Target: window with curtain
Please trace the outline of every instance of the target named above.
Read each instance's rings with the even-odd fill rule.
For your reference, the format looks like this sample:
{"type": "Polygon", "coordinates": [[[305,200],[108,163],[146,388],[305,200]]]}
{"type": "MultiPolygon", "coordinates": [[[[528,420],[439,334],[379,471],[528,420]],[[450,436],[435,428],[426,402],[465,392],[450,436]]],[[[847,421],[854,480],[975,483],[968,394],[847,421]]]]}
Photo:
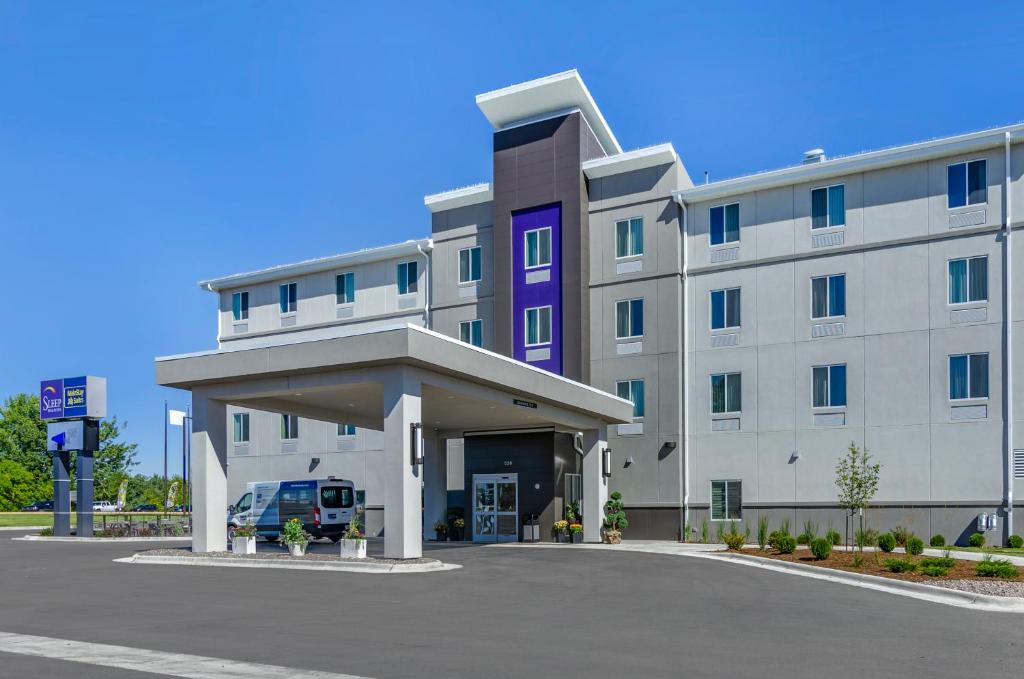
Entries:
{"type": "Polygon", "coordinates": [[[741,413],[741,373],[729,373],[711,375],[711,414],[741,413]]]}
{"type": "Polygon", "coordinates": [[[526,334],[526,345],[529,346],[547,344],[551,343],[551,306],[527,308],[525,312],[526,334]]]}
{"type": "Polygon", "coordinates": [[[355,294],[354,273],[348,273],[336,274],[336,305],[354,303],[355,294]]]}
{"type": "Polygon", "coordinates": [[[813,319],[845,316],[845,273],[826,276],[811,278],[811,315],[813,319]]]}
{"type": "Polygon", "coordinates": [[[988,297],[988,275],[987,256],[966,258],[950,260],[948,265],[949,279],[949,303],[954,304],[987,301],[988,297]]]}
{"type": "Polygon", "coordinates": [[[987,353],[952,355],[949,359],[949,388],[950,400],[955,400],[989,398],[989,362],[987,353]]]}
{"type": "Polygon", "coordinates": [[[233,443],[245,443],[250,441],[249,433],[250,417],[249,413],[235,413],[233,416],[233,443]]]}
{"type": "Polygon", "coordinates": [[[232,316],[234,321],[243,321],[249,318],[249,292],[237,292],[232,294],[232,316]]]}
{"type": "Polygon", "coordinates": [[[633,299],[616,301],[616,339],[624,339],[644,336],[643,309],[643,299],[633,299]]]}
{"type": "Polygon", "coordinates": [[[281,314],[294,313],[297,308],[297,283],[287,283],[279,286],[279,305],[281,314]]]}
{"type": "Polygon", "coordinates": [[[812,213],[812,229],[836,227],[845,225],[845,185],[836,185],[828,187],[814,188],[811,193],[812,213]]]}
{"type": "Polygon", "coordinates": [[[711,521],[741,520],[742,514],[741,481],[737,480],[730,480],[726,481],[711,481],[711,521]]]}
{"type": "Polygon", "coordinates": [[[633,414],[634,418],[640,418],[644,417],[644,380],[627,380],[616,382],[616,388],[617,396],[633,403],[633,414]]]}
{"type": "Polygon", "coordinates": [[[739,203],[712,207],[709,213],[710,225],[709,229],[711,246],[740,241],[739,219],[739,203]]]}
{"type": "Polygon", "coordinates": [[[524,235],[525,243],[525,258],[526,268],[533,268],[551,265],[551,227],[545,227],[543,228],[526,231],[524,235]]]}
{"type": "Polygon", "coordinates": [[[845,363],[825,366],[817,366],[812,369],[812,404],[814,408],[835,407],[845,407],[847,403],[847,381],[846,376],[847,372],[845,363]]]}
{"type": "Polygon", "coordinates": [[[478,245],[474,247],[466,248],[459,250],[459,283],[465,283],[481,281],[481,249],[478,245]]]}
{"type": "Polygon", "coordinates": [[[298,438],[299,434],[299,417],[294,415],[281,414],[281,440],[293,440],[298,438]]]}
{"type": "Polygon", "coordinates": [[[740,327],[741,323],[740,314],[740,288],[730,288],[732,289],[715,290],[711,291],[711,330],[740,327]]]}
{"type": "Polygon", "coordinates": [[[473,319],[475,320],[464,321],[460,322],[459,328],[461,341],[477,347],[482,347],[482,319],[473,319]]]}
{"type": "Polygon", "coordinates": [[[643,220],[639,217],[617,221],[615,225],[616,231],[616,258],[623,258],[643,255],[643,220]]]}
{"type": "Polygon", "coordinates": [[[400,295],[417,293],[418,287],[418,264],[415,260],[398,264],[397,269],[397,278],[398,292],[400,295]]]}
{"type": "Polygon", "coordinates": [[[340,422],[337,426],[337,437],[352,437],[356,435],[356,426],[348,424],[341,424],[340,422]]]}
{"type": "Polygon", "coordinates": [[[982,159],[966,162],[947,165],[947,202],[948,208],[955,208],[978,204],[987,203],[987,160],[982,159]]]}

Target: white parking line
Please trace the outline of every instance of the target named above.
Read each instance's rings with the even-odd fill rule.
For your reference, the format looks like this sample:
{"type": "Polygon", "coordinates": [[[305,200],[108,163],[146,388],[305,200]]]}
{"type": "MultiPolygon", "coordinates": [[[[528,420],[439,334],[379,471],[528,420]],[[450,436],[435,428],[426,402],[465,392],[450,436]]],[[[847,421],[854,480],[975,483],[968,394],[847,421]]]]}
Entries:
{"type": "Polygon", "coordinates": [[[190,679],[239,679],[257,677],[268,679],[289,679],[300,676],[306,679],[370,679],[354,675],[315,671],[193,655],[53,638],[0,632],[0,652],[39,657],[190,679]]]}

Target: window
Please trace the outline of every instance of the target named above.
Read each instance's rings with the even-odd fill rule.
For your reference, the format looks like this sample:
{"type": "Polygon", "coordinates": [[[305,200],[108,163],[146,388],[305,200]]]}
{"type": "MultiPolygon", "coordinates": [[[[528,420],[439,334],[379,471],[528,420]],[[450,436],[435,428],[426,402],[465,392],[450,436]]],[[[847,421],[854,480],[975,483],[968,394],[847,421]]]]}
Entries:
{"type": "Polygon", "coordinates": [[[459,283],[464,283],[475,282],[481,280],[481,248],[478,246],[459,250],[459,283]]]}
{"type": "Polygon", "coordinates": [[[742,410],[741,397],[741,373],[730,373],[728,374],[717,374],[711,375],[711,408],[712,414],[738,413],[742,410]]]}
{"type": "Polygon", "coordinates": [[[616,258],[623,258],[643,255],[643,219],[638,217],[617,221],[615,225],[616,233],[616,258]]]}
{"type": "Polygon", "coordinates": [[[398,292],[400,295],[416,293],[418,288],[418,265],[416,261],[411,261],[398,264],[397,269],[397,278],[398,292]]]}
{"type": "Polygon", "coordinates": [[[741,505],[741,481],[737,480],[728,481],[711,481],[711,517],[712,521],[740,520],[742,516],[741,505]]]}
{"type": "Polygon", "coordinates": [[[947,203],[949,209],[978,204],[987,203],[987,161],[983,159],[962,163],[947,165],[947,203]]]}
{"type": "Polygon", "coordinates": [[[741,326],[740,313],[740,288],[731,288],[733,289],[714,290],[710,292],[711,306],[711,330],[717,330],[727,328],[735,328],[741,326]]]}
{"type": "Polygon", "coordinates": [[[526,345],[529,346],[547,344],[551,343],[551,306],[530,308],[525,310],[526,333],[526,345]]]}
{"type": "Polygon", "coordinates": [[[351,488],[344,486],[325,486],[320,488],[321,500],[320,504],[325,509],[339,509],[352,507],[354,503],[353,493],[351,488]]]}
{"type": "Polygon", "coordinates": [[[811,278],[811,317],[814,319],[845,316],[845,273],[827,276],[811,278]]]}
{"type": "Polygon", "coordinates": [[[739,203],[735,203],[710,208],[710,239],[711,245],[717,245],[739,241],[740,237],[739,226],[739,203]]]}
{"type": "Polygon", "coordinates": [[[234,509],[234,513],[240,513],[248,511],[251,509],[252,501],[252,492],[243,495],[236,504],[234,509]]]}
{"type": "Polygon", "coordinates": [[[354,273],[344,273],[336,275],[336,305],[355,303],[355,294],[354,273]]]}
{"type": "Polygon", "coordinates": [[[949,386],[950,400],[989,398],[989,370],[987,353],[978,353],[949,356],[949,386]]]}
{"type": "Polygon", "coordinates": [[[242,321],[249,319],[249,292],[237,292],[232,294],[232,312],[234,321],[242,321]]]}
{"type": "Polygon", "coordinates": [[[987,256],[976,257],[950,260],[948,265],[949,277],[949,304],[955,304],[973,302],[988,301],[988,277],[987,256]]]}
{"type": "Polygon", "coordinates": [[[616,301],[616,339],[625,339],[644,336],[643,299],[616,301]]]}
{"type": "Polygon", "coordinates": [[[340,422],[337,426],[337,437],[352,437],[356,435],[356,426],[348,424],[341,424],[340,422]]]}
{"type": "Polygon", "coordinates": [[[297,305],[297,283],[287,283],[279,286],[279,296],[280,314],[296,313],[297,305]]]}
{"type": "Polygon", "coordinates": [[[461,341],[477,347],[482,347],[482,322],[480,319],[459,322],[459,333],[461,341]]]}
{"type": "Polygon", "coordinates": [[[816,188],[811,191],[811,204],[812,229],[843,226],[845,222],[845,192],[844,185],[835,185],[835,186],[816,188]]]}
{"type": "Polygon", "coordinates": [[[247,413],[235,413],[233,416],[233,443],[246,443],[250,441],[249,434],[250,415],[247,413]]]}
{"type": "Polygon", "coordinates": [[[544,228],[526,231],[524,235],[525,239],[525,248],[526,268],[532,268],[546,266],[550,266],[552,257],[551,250],[551,227],[544,227],[544,228]]]}
{"type": "Polygon", "coordinates": [[[291,415],[281,414],[281,440],[293,440],[298,438],[299,424],[297,415],[291,415]]]}
{"type": "Polygon", "coordinates": [[[620,381],[616,383],[617,396],[630,401],[633,403],[633,414],[634,418],[644,418],[644,380],[628,380],[626,381],[620,381]]]}
{"type": "Polygon", "coordinates": [[[812,369],[812,404],[814,408],[843,407],[847,406],[846,369],[846,364],[836,364],[838,365],[817,366],[812,369]]]}

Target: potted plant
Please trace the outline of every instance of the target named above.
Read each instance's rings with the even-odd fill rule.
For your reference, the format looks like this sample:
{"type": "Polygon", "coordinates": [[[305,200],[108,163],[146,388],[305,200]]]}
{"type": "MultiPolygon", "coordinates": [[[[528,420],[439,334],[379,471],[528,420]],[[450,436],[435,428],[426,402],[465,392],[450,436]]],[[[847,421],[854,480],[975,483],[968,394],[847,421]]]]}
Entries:
{"type": "Polygon", "coordinates": [[[366,554],[367,542],[359,527],[359,519],[357,514],[354,514],[344,533],[341,541],[340,554],[342,558],[366,559],[366,554]]]}
{"type": "Polygon", "coordinates": [[[256,526],[250,523],[234,528],[232,542],[232,552],[236,555],[256,554],[256,526]]]}
{"type": "Polygon", "coordinates": [[[553,527],[554,541],[557,542],[568,542],[568,533],[569,523],[565,520],[554,521],[553,527]]]}
{"type": "Polygon", "coordinates": [[[296,518],[292,518],[285,523],[283,527],[281,536],[282,540],[287,547],[291,556],[300,557],[305,555],[306,549],[309,541],[309,537],[305,531],[300,520],[296,518]]]}
{"type": "Polygon", "coordinates": [[[457,541],[461,541],[465,538],[463,537],[465,528],[465,519],[461,517],[457,517],[453,522],[453,539],[457,541]]]}
{"type": "Polygon", "coordinates": [[[569,527],[572,544],[581,544],[583,541],[583,526],[579,523],[572,523],[569,527]]]}
{"type": "Polygon", "coordinates": [[[604,538],[606,543],[611,544],[620,544],[622,531],[628,527],[628,521],[624,509],[624,505],[620,491],[613,491],[610,496],[604,507],[605,514],[604,527],[604,538]]]}
{"type": "Polygon", "coordinates": [[[437,535],[437,541],[447,541],[447,532],[448,528],[447,523],[442,521],[437,521],[434,525],[434,529],[437,535]]]}

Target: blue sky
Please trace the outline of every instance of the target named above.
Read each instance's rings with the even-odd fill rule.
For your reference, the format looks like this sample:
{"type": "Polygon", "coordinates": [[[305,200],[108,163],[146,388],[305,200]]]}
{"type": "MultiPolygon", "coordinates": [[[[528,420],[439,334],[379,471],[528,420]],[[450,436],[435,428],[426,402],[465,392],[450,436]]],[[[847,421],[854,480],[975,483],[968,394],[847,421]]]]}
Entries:
{"type": "Polygon", "coordinates": [[[6,311],[0,337],[0,396],[37,389],[39,379],[84,374],[108,376],[111,412],[128,421],[127,436],[140,444],[141,471],[162,469],[162,406],[185,407],[188,395],[154,386],[153,357],[215,346],[215,297],[196,288],[199,279],[428,235],[429,221],[422,195],[490,179],[490,127],[474,105],[474,94],[574,67],[578,69],[625,149],[672,140],[694,179],[732,176],[798,162],[804,150],[822,145],[829,154],[845,154],[1024,120],[1021,56],[1024,52],[1024,3],[763,3],[425,3],[127,2],[53,3],[0,1],[0,272],[6,311]]]}

